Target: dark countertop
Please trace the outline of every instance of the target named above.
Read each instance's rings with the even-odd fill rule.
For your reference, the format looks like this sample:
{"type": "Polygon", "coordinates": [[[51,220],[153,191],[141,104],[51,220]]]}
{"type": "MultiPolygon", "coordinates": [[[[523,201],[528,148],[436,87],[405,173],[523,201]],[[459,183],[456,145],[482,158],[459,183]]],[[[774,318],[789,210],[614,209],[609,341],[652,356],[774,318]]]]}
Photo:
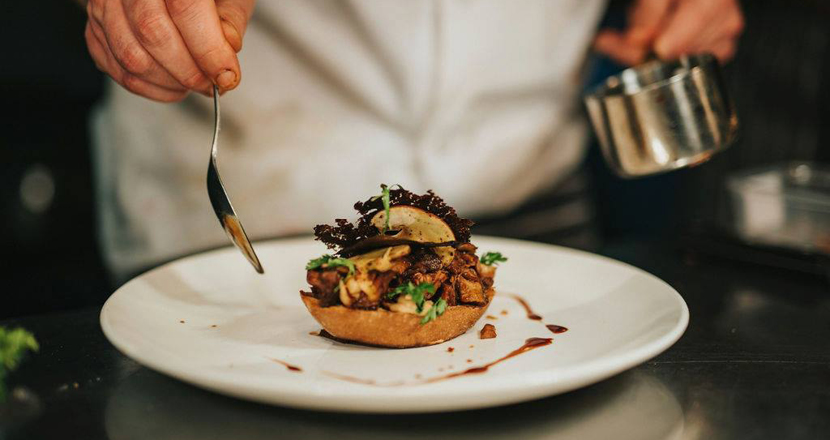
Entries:
{"type": "Polygon", "coordinates": [[[20,325],[32,331],[41,343],[41,351],[28,359],[9,379],[9,388],[17,388],[18,399],[0,408],[0,439],[71,438],[153,439],[360,438],[423,438],[427,436],[471,438],[609,438],[621,439],[698,438],[830,438],[830,315],[830,287],[825,279],[682,253],[641,244],[625,244],[604,249],[603,254],[634,264],[666,280],[684,296],[692,314],[688,331],[675,346],[653,360],[604,382],[562,395],[521,404],[482,410],[438,414],[395,416],[333,414],[265,406],[216,395],[166,377],[138,365],[115,350],[103,336],[98,323],[98,309],[9,320],[0,325],[20,325]]]}

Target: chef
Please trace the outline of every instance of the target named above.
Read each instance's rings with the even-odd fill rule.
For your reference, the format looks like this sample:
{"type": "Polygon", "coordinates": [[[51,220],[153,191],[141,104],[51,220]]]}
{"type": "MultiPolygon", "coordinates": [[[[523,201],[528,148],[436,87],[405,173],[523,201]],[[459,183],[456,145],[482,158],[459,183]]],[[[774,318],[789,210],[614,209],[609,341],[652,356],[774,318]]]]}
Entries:
{"type": "Polygon", "coordinates": [[[638,0],[631,3],[627,29],[595,31],[606,6],[602,0],[272,0],[192,0],[88,0],[85,38],[93,60],[111,79],[106,98],[93,117],[93,130],[101,238],[106,261],[119,279],[167,259],[227,243],[206,196],[205,180],[213,122],[211,91],[214,83],[222,90],[222,126],[218,160],[227,189],[250,236],[257,238],[303,233],[348,211],[354,202],[380,190],[379,183],[398,184],[418,192],[432,188],[466,216],[492,216],[507,212],[537,195],[554,191],[575,171],[585,152],[586,132],[579,96],[585,58],[592,47],[624,64],[637,64],[652,50],[663,59],[687,53],[712,52],[723,61],[733,56],[744,21],[736,0],[638,0]]]}

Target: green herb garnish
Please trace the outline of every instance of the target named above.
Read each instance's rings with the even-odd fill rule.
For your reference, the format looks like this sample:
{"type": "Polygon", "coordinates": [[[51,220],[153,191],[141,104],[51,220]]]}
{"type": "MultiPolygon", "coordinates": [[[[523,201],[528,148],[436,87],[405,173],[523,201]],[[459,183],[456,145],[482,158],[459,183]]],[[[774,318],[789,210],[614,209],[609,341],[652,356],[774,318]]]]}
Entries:
{"type": "MultiPolygon", "coordinates": [[[[400,295],[409,295],[412,300],[416,305],[419,313],[422,312],[426,299],[426,293],[433,294],[437,291],[433,284],[424,282],[416,286],[409,281],[408,283],[397,287],[386,294],[387,298],[392,299],[400,295]]],[[[439,316],[443,314],[447,306],[445,299],[441,298],[429,309],[420,322],[422,325],[435,319],[439,316]]]]}
{"type": "Polygon", "coordinates": [[[5,400],[6,391],[4,381],[6,374],[16,369],[27,351],[38,351],[39,346],[33,335],[29,332],[22,328],[8,329],[0,327],[0,401],[5,400]]]}
{"type": "Polygon", "coordinates": [[[420,322],[421,325],[425,324],[431,321],[436,319],[445,312],[447,305],[446,301],[442,297],[434,304],[424,316],[420,322]]]}
{"type": "Polygon", "coordinates": [[[384,184],[381,184],[382,193],[380,195],[372,197],[371,200],[374,201],[380,198],[382,202],[384,208],[385,218],[385,223],[383,229],[381,233],[385,234],[388,229],[389,231],[390,219],[390,190],[388,186],[384,184]]]}
{"type": "Polygon", "coordinates": [[[423,306],[426,299],[426,293],[434,294],[436,291],[436,287],[431,283],[424,282],[416,286],[412,282],[408,282],[407,284],[399,286],[389,291],[386,295],[388,299],[393,299],[399,295],[409,295],[412,300],[416,305],[419,313],[423,310],[423,306]]]}
{"type": "Polygon", "coordinates": [[[349,270],[349,276],[354,275],[356,269],[354,264],[351,260],[343,258],[337,258],[329,254],[325,254],[319,258],[310,260],[306,266],[306,270],[311,270],[320,268],[325,266],[325,268],[336,267],[347,267],[349,270]]]}
{"type": "Polygon", "coordinates": [[[500,262],[506,262],[508,259],[499,252],[487,252],[480,258],[480,262],[485,265],[489,266],[496,265],[500,262]]]}

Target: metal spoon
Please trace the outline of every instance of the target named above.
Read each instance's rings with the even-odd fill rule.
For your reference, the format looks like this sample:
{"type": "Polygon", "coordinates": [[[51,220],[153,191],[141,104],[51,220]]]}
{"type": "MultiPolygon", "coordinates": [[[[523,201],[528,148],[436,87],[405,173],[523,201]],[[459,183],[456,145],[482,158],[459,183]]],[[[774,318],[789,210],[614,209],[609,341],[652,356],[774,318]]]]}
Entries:
{"type": "Polygon", "coordinates": [[[240,250],[258,273],[262,274],[264,271],[256,254],[232,205],[219,175],[216,159],[218,148],[218,137],[220,128],[219,88],[214,84],[213,90],[215,117],[214,133],[210,158],[207,175],[207,190],[213,208],[223,228],[230,239],[240,250]]]}

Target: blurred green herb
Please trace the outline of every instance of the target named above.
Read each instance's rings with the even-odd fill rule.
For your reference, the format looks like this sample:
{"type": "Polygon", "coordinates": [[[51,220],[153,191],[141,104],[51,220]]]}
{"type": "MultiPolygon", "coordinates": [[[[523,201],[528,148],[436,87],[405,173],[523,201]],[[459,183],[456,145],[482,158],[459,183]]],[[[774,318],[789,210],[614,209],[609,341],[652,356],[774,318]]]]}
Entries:
{"type": "Polygon", "coordinates": [[[0,326],[0,401],[5,400],[6,393],[5,386],[5,378],[8,373],[16,369],[19,365],[27,351],[39,351],[39,346],[36,340],[32,334],[24,329],[20,328],[8,329],[0,326]]]}
{"type": "Polygon", "coordinates": [[[320,268],[347,267],[349,270],[349,276],[354,275],[356,269],[354,264],[351,260],[343,258],[337,258],[328,254],[326,254],[318,258],[310,260],[306,266],[306,270],[311,270],[320,268]]]}
{"type": "Polygon", "coordinates": [[[506,262],[508,259],[499,252],[487,252],[480,258],[480,262],[485,265],[491,266],[492,265],[496,265],[501,262],[506,262]]]}
{"type": "Polygon", "coordinates": [[[442,297],[434,304],[424,316],[420,322],[421,325],[425,324],[433,320],[434,320],[445,312],[447,305],[446,301],[442,297]]]}
{"type": "Polygon", "coordinates": [[[426,299],[426,293],[434,294],[436,291],[436,287],[431,283],[421,283],[416,286],[411,282],[406,283],[408,284],[401,285],[389,291],[387,294],[387,299],[393,299],[399,295],[409,295],[412,300],[416,305],[419,313],[423,310],[424,303],[426,299]]]}

